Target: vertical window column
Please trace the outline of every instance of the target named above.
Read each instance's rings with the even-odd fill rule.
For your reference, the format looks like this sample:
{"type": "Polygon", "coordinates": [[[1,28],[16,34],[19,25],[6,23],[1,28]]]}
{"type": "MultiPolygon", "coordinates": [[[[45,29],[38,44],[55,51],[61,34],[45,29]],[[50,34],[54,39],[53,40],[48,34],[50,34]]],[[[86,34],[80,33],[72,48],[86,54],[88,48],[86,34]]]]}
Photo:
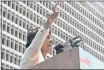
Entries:
{"type": "Polygon", "coordinates": [[[24,38],[22,36],[22,30],[19,30],[19,39],[20,39],[24,38]]]}
{"type": "Polygon", "coordinates": [[[19,43],[19,52],[23,53],[22,52],[22,43],[19,43]]]}
{"type": "Polygon", "coordinates": [[[23,27],[23,20],[21,16],[19,19],[19,26],[23,27]]]}
{"type": "Polygon", "coordinates": [[[12,0],[12,9],[15,9],[16,7],[15,1],[14,3],[12,0]]]}
{"type": "Polygon", "coordinates": [[[10,56],[9,51],[6,50],[6,61],[9,61],[10,60],[10,56]]]}
{"type": "Polygon", "coordinates": [[[15,40],[15,49],[17,52],[19,48],[18,44],[18,41],[15,40]]]}
{"type": "Polygon", "coordinates": [[[18,37],[18,30],[19,29],[15,28],[15,36],[18,37]]]}
{"type": "Polygon", "coordinates": [[[27,29],[26,28],[26,24],[27,24],[25,19],[24,21],[23,19],[23,28],[27,29]]]}
{"type": "Polygon", "coordinates": [[[6,42],[6,46],[9,47],[10,47],[10,37],[7,37],[6,42]]]}
{"type": "Polygon", "coordinates": [[[15,40],[11,38],[11,49],[15,49],[15,48],[14,45],[15,47],[14,41],[15,40]]]}
{"type": "Polygon", "coordinates": [[[20,7],[19,13],[23,14],[23,6],[21,4],[20,7]]]}

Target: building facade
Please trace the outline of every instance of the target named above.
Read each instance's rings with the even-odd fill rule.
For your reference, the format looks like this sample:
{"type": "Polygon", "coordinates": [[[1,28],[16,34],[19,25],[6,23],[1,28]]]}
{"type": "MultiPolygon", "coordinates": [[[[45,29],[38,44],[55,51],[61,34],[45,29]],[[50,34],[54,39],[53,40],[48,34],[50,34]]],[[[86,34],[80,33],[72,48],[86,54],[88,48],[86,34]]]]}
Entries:
{"type": "MultiPolygon", "coordinates": [[[[104,62],[104,6],[104,2],[79,2],[67,1],[65,2],[57,2],[57,4],[58,4],[57,9],[59,12],[59,16],[57,20],[54,25],[51,26],[52,35],[53,43],[54,45],[67,41],[71,38],[77,36],[81,36],[85,46],[80,47],[83,48],[88,52],[99,60],[103,62],[104,62]]],[[[46,21],[47,13],[51,14],[52,12],[52,8],[55,4],[56,2],[40,1],[39,2],[33,1],[2,1],[1,4],[1,8],[2,12],[1,17],[1,28],[2,34],[1,32],[2,38],[1,57],[1,67],[4,69],[17,69],[20,63],[20,60],[23,55],[23,54],[26,49],[25,45],[26,43],[27,30],[31,27],[35,28],[36,27],[43,26],[43,25],[46,21]]]]}

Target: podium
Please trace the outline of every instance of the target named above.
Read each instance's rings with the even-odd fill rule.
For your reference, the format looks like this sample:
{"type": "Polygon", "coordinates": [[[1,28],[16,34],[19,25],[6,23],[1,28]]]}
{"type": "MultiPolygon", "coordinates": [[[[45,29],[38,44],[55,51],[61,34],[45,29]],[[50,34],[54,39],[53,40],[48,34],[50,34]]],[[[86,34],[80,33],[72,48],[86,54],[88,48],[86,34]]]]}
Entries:
{"type": "Polygon", "coordinates": [[[55,56],[48,59],[30,68],[33,69],[80,69],[80,64],[79,53],[79,49],[77,48],[72,48],[74,49],[70,49],[68,50],[63,52],[56,55],[55,56]]]}

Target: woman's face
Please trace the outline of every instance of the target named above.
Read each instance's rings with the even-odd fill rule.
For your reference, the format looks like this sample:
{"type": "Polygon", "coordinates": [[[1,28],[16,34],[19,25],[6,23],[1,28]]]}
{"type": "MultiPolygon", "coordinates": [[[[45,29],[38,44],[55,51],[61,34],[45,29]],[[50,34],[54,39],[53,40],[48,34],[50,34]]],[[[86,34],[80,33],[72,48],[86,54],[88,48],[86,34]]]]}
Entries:
{"type": "Polygon", "coordinates": [[[48,53],[52,51],[52,42],[51,35],[49,33],[48,36],[46,38],[45,43],[44,41],[43,45],[41,49],[43,53],[44,52],[48,53]]]}

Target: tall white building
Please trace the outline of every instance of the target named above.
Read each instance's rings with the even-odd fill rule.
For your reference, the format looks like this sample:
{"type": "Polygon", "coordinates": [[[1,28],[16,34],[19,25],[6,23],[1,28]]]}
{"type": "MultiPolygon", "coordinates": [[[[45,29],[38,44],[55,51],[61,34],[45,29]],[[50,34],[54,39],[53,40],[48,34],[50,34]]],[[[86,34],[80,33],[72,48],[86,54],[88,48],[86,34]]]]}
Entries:
{"type": "MultiPolygon", "coordinates": [[[[104,2],[73,2],[69,1],[71,2],[58,2],[58,4],[59,16],[56,22],[56,24],[52,25],[51,30],[52,28],[52,32],[53,44],[57,44],[68,40],[73,37],[78,36],[78,35],[81,36],[85,45],[85,50],[101,61],[104,62],[104,6],[104,2]]],[[[1,24],[2,38],[1,57],[2,61],[1,60],[1,65],[2,69],[17,69],[19,65],[21,57],[26,49],[25,47],[26,41],[27,31],[31,26],[34,27],[41,26],[45,23],[47,15],[47,13],[52,13],[52,8],[55,4],[55,2],[51,2],[45,1],[46,2],[41,1],[39,2],[27,1],[19,2],[21,1],[14,2],[16,1],[2,1],[1,4],[2,5],[1,8],[2,14],[1,18],[2,20],[0,24],[1,24]]]]}

